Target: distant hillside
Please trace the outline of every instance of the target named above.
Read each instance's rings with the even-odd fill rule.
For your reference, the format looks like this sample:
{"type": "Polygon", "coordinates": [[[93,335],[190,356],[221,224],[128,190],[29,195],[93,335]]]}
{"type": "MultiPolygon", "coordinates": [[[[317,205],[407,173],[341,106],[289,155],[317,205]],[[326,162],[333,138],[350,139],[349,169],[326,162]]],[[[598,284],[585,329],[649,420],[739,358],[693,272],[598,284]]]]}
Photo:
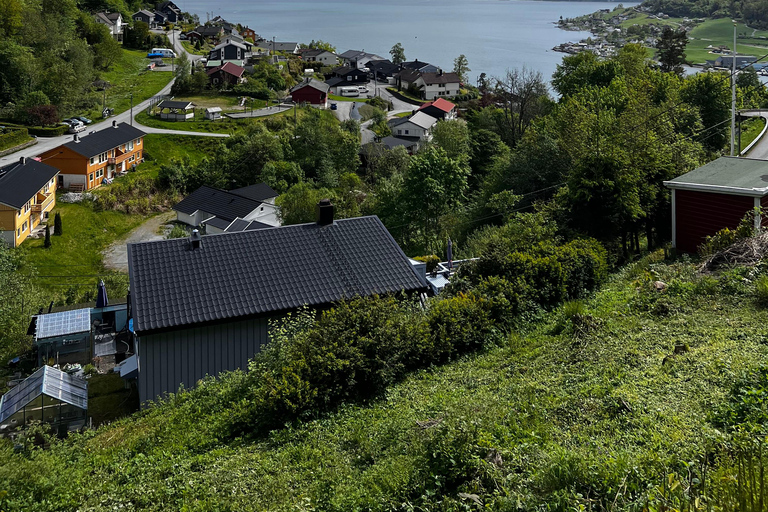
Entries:
{"type": "Polygon", "coordinates": [[[650,8],[652,12],[661,12],[676,17],[722,17],[739,18],[744,20],[751,28],[768,28],[768,3],[764,0],[735,0],[731,2],[721,2],[714,0],[644,0],[641,6],[650,8]]]}

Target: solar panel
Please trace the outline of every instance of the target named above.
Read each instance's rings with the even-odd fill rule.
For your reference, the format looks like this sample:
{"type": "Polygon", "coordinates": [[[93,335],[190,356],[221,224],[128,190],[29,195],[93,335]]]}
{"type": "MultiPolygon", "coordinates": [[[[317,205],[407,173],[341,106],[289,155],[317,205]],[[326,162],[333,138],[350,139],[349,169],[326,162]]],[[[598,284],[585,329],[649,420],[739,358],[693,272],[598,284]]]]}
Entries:
{"type": "Polygon", "coordinates": [[[91,323],[90,308],[47,314],[38,316],[36,334],[36,340],[90,331],[91,323]]]}

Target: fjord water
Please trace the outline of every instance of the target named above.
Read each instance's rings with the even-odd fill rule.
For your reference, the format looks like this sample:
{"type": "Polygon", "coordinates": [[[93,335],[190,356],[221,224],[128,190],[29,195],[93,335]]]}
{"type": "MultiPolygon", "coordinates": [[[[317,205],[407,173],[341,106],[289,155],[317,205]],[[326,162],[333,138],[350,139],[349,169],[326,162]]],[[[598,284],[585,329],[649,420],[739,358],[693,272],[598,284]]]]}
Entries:
{"type": "MultiPolygon", "coordinates": [[[[581,2],[506,0],[292,0],[230,0],[226,2],[212,2],[208,0],[182,0],[179,5],[183,10],[200,15],[201,22],[218,15],[231,22],[247,25],[264,38],[305,43],[319,39],[329,42],[341,53],[349,49],[363,50],[389,58],[389,50],[396,42],[402,42],[408,60],[418,59],[452,70],[454,58],[461,54],[466,55],[471,69],[469,76],[473,82],[482,71],[490,77],[501,76],[509,69],[527,67],[541,72],[548,81],[564,54],[551,51],[552,47],[565,41],[577,41],[591,35],[586,32],[569,32],[558,29],[554,23],[560,18],[576,17],[606,8],[613,9],[619,2],[581,2]]],[[[624,6],[636,5],[625,1],[624,6]]]]}

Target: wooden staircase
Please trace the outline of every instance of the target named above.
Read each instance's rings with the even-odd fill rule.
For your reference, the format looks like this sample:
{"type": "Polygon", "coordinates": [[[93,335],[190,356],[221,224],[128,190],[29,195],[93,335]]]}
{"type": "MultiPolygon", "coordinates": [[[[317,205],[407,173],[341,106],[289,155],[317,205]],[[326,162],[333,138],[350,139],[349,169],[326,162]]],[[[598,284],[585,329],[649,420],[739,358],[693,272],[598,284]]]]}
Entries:
{"type": "Polygon", "coordinates": [[[85,188],[83,184],[78,184],[72,183],[74,184],[70,184],[69,189],[70,192],[83,192],[85,188]]]}

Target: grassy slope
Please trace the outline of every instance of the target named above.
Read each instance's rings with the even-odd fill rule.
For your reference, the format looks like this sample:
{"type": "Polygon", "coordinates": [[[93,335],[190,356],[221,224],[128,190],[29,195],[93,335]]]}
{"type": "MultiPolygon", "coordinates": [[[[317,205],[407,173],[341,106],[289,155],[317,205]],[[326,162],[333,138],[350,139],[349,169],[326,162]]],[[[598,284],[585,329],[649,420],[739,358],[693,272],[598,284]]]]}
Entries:
{"type": "Polygon", "coordinates": [[[765,120],[762,118],[753,118],[755,119],[750,119],[742,123],[741,146],[740,151],[747,147],[760,133],[765,126],[765,120]]]}
{"type": "MultiPolygon", "coordinates": [[[[97,282],[99,274],[104,272],[101,251],[115,241],[127,235],[129,231],[141,224],[147,218],[140,215],[130,215],[116,211],[95,211],[90,203],[68,204],[59,201],[50,216],[51,233],[53,229],[53,216],[58,212],[62,215],[63,236],[51,236],[52,248],[43,248],[43,239],[25,241],[19,249],[23,255],[28,266],[36,268],[35,276],[85,276],[81,277],[40,278],[35,281],[55,293],[60,293],[70,284],[79,283],[91,284],[97,282]]],[[[218,145],[221,141],[197,137],[155,134],[148,134],[145,138],[145,149],[151,156],[151,160],[139,166],[136,173],[130,173],[118,181],[129,181],[142,174],[156,175],[160,165],[185,156],[192,162],[198,162],[218,145]]],[[[110,188],[105,186],[99,190],[110,188]]]]}
{"type": "Polygon", "coordinates": [[[417,374],[387,391],[382,399],[366,406],[346,406],[328,418],[274,432],[270,439],[219,444],[210,437],[213,420],[191,400],[153,410],[33,456],[14,454],[10,443],[0,443],[0,482],[7,481],[13,498],[27,497],[34,510],[75,509],[104,510],[123,507],[152,510],[230,510],[393,509],[431,494],[437,499],[461,501],[458,492],[477,494],[485,504],[531,510],[545,500],[556,509],[572,509],[576,494],[619,501],[657,484],[682,461],[693,460],[717,434],[709,419],[725,396],[735,377],[768,361],[764,335],[768,312],[756,307],[739,274],[721,279],[720,284],[697,278],[698,288],[691,282],[691,266],[641,268],[613,281],[589,303],[587,311],[598,320],[592,333],[579,338],[557,329],[557,315],[528,334],[510,336],[507,345],[478,356],[417,374]],[[660,278],[672,284],[668,292],[637,291],[634,276],[660,278]],[[690,346],[690,351],[665,361],[677,344],[690,346]],[[435,426],[424,428],[417,423],[435,419],[435,426]]]}
{"type": "MultiPolygon", "coordinates": [[[[693,29],[689,34],[690,40],[686,49],[687,59],[693,63],[703,63],[707,60],[715,60],[718,55],[708,53],[707,46],[714,46],[725,45],[730,48],[733,44],[733,23],[728,19],[707,20],[693,29]]],[[[760,56],[768,52],[768,41],[757,39],[737,39],[737,50],[740,54],[760,56]]],[[[737,26],[737,33],[751,35],[754,30],[741,23],[737,26]]],[[[767,36],[768,32],[764,31],[756,31],[755,36],[767,36]]]]}
{"type": "MultiPolygon", "coordinates": [[[[100,73],[100,78],[110,83],[112,87],[106,90],[106,105],[114,109],[116,114],[129,109],[131,104],[130,95],[133,91],[133,104],[135,105],[155,95],[170,82],[173,76],[171,72],[164,72],[146,71],[146,65],[150,62],[146,57],[146,52],[134,50],[123,49],[123,58],[115,63],[109,71],[100,73]]],[[[84,115],[96,122],[102,120],[101,113],[102,108],[101,103],[93,111],[69,113],[73,115],[84,115]]]]}

